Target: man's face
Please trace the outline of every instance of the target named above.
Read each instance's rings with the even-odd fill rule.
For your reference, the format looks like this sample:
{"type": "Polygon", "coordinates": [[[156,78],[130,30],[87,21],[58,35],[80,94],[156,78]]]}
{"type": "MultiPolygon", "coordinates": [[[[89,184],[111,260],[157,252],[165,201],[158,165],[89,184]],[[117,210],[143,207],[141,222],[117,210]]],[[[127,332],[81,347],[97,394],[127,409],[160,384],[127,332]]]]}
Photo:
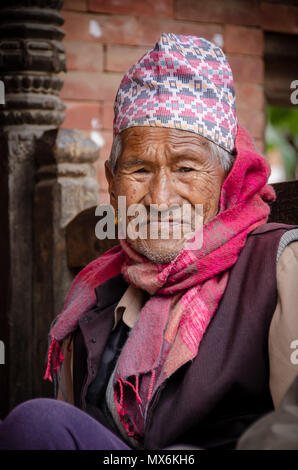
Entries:
{"type": "MultiPolygon", "coordinates": [[[[121,132],[123,151],[117,163],[117,168],[114,176],[107,161],[106,164],[106,176],[108,180],[111,203],[117,212],[117,196],[125,196],[127,208],[133,204],[141,204],[146,207],[149,221],[150,205],[154,204],[158,205],[181,207],[185,204],[189,204],[194,211],[196,203],[203,205],[203,218],[204,224],[217,214],[221,187],[226,174],[217,158],[210,153],[208,140],[194,133],[166,128],[142,127],[132,127],[121,132]]],[[[178,240],[173,237],[173,227],[170,222],[169,239],[161,239],[139,238],[130,242],[134,249],[156,263],[162,264],[172,261],[180,252],[186,241],[183,236],[178,240]]]]}

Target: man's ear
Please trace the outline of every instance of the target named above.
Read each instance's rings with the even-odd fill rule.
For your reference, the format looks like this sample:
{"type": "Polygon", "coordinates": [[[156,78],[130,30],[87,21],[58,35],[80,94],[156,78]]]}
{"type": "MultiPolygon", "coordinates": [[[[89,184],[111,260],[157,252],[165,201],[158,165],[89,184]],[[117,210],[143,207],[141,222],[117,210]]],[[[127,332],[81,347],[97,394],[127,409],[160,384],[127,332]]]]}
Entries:
{"type": "Polygon", "coordinates": [[[105,162],[105,175],[108,183],[108,187],[110,198],[110,202],[112,206],[116,209],[116,198],[114,190],[114,174],[111,166],[109,161],[107,159],[105,162]]]}

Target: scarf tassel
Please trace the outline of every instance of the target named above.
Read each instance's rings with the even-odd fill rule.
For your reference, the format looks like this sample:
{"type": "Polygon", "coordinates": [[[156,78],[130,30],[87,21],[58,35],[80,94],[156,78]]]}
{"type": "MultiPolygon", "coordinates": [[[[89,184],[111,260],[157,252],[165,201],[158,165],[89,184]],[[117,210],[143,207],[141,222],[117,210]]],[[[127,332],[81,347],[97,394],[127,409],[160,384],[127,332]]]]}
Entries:
{"type": "Polygon", "coordinates": [[[128,435],[128,436],[132,437],[137,440],[141,437],[135,432],[135,424],[131,419],[131,423],[127,419],[128,415],[127,414],[127,407],[123,403],[123,385],[125,384],[131,387],[135,394],[138,404],[143,404],[139,394],[138,387],[139,381],[138,383],[138,378],[136,375],[136,387],[128,381],[123,381],[119,378],[117,381],[120,391],[120,398],[119,403],[117,397],[117,391],[115,388],[114,394],[114,398],[118,415],[120,420],[128,435]]]}
{"type": "Polygon", "coordinates": [[[58,369],[60,365],[64,360],[65,358],[62,352],[62,346],[52,335],[52,339],[51,344],[49,348],[48,354],[47,365],[46,371],[44,376],[44,380],[48,380],[53,383],[52,373],[53,374],[57,375],[58,369]],[[53,366],[51,372],[51,362],[53,366]]]}

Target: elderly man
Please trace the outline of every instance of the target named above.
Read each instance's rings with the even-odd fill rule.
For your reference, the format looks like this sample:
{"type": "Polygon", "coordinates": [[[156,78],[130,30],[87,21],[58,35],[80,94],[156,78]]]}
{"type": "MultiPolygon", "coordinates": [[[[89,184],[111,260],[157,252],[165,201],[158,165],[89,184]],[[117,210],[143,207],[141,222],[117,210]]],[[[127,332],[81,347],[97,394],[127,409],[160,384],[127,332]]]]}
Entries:
{"type": "Polygon", "coordinates": [[[44,399],[27,402],[12,412],[2,426],[11,437],[14,423],[28,413],[32,416],[29,436],[20,444],[16,436],[10,446],[32,448],[127,449],[205,448],[235,448],[238,439],[256,419],[276,408],[298,372],[297,365],[291,358],[293,340],[298,339],[297,298],[298,252],[298,229],[293,226],[266,223],[275,194],[267,182],[270,171],[266,160],[256,152],[250,137],[237,123],[232,72],[222,50],[203,38],[163,34],[153,49],[144,55],[124,76],[115,99],[114,140],[110,158],[105,165],[112,207],[116,210],[116,221],[127,226],[135,218],[130,214],[118,214],[119,196],[125,197],[127,208],[137,204],[145,208],[145,226],[151,227],[151,207],[163,208],[153,222],[158,237],[123,237],[117,246],[82,270],[73,283],[63,311],[51,327],[46,377],[59,383],[58,398],[69,403],[44,399]],[[203,207],[203,230],[191,221],[173,215],[175,209],[190,207],[192,217],[198,205],[203,207]],[[178,224],[189,226],[178,238],[173,235],[178,224]],[[163,213],[168,213],[168,237],[161,236],[165,223],[163,213]]]}

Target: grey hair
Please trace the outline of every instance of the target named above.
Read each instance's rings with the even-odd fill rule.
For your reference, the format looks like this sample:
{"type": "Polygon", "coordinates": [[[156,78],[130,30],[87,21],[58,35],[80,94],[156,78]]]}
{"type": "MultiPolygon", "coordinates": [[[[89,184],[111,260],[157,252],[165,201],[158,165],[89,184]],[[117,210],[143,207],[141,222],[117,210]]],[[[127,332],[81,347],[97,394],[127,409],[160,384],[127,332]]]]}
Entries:
{"type": "MultiPolygon", "coordinates": [[[[212,155],[219,160],[224,170],[228,172],[230,171],[233,165],[235,158],[235,152],[229,152],[223,148],[208,139],[209,143],[209,147],[212,155]]],[[[112,169],[113,173],[115,173],[117,168],[117,164],[118,160],[121,155],[122,151],[122,141],[121,134],[118,134],[114,137],[109,158],[109,163],[112,169]]]]}
{"type": "Polygon", "coordinates": [[[221,147],[213,142],[209,140],[209,147],[212,154],[215,157],[219,160],[221,164],[223,169],[228,172],[230,171],[233,165],[235,159],[236,153],[235,151],[230,152],[221,147]]]}

